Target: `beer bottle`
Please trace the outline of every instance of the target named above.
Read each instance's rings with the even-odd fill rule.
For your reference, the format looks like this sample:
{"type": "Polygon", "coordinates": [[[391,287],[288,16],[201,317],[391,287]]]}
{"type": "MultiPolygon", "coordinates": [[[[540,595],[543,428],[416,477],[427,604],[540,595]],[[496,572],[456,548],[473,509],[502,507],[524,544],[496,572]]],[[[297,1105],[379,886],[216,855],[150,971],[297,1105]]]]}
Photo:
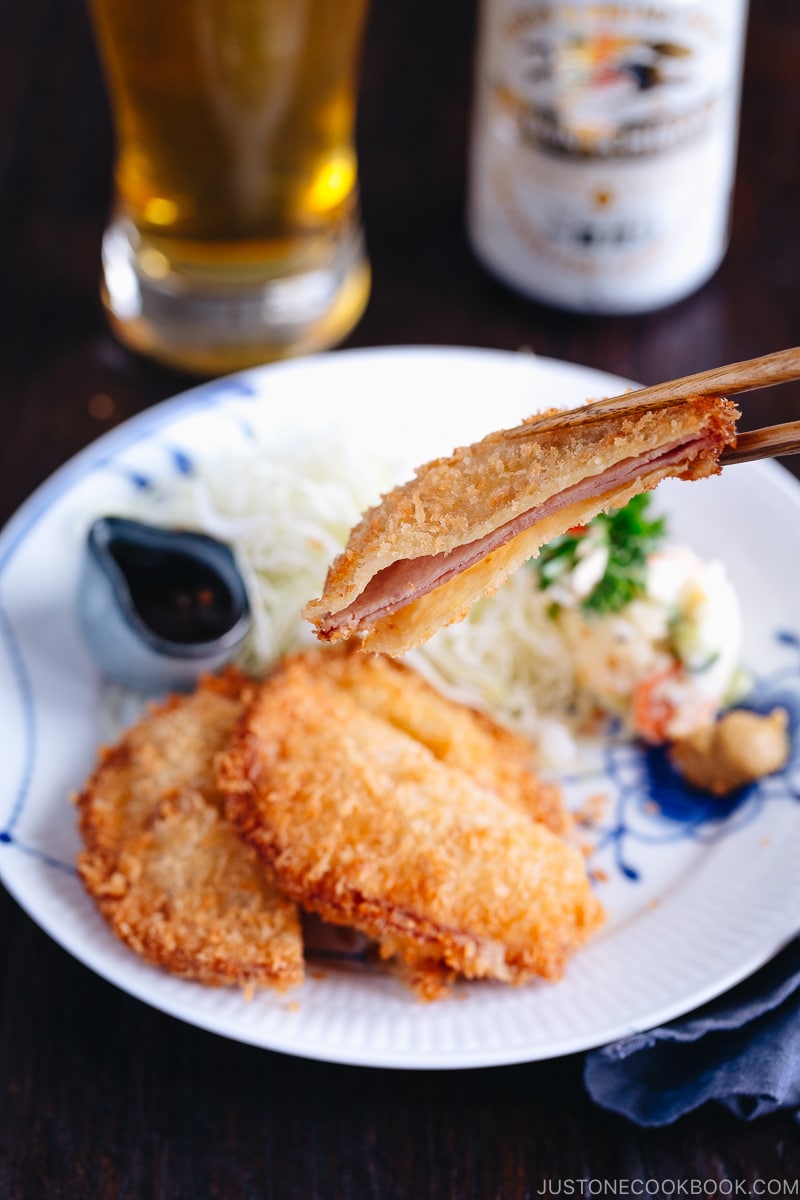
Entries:
{"type": "Polygon", "coordinates": [[[572,0],[564,3],[535,0],[482,0],[479,23],[468,201],[468,230],[476,255],[505,282],[533,298],[565,308],[590,313],[633,313],[664,306],[689,294],[715,273],[728,243],[731,191],[734,177],[747,0],[572,0]]]}

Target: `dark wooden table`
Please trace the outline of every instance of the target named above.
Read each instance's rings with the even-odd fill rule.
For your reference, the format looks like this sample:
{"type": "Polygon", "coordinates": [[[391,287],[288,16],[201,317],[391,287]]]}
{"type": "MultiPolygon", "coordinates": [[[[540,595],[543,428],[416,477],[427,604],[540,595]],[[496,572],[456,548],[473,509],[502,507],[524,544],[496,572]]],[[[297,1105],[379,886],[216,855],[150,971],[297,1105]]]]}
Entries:
{"type": "MultiPolygon", "coordinates": [[[[697,1112],[667,1129],[646,1132],[594,1108],[582,1090],[580,1056],[513,1068],[438,1074],[352,1069],[293,1059],[228,1042],[159,1014],[100,980],[58,947],[1,891],[0,1196],[15,1200],[117,1198],[325,1200],[359,1198],[530,1198],[552,1180],[795,1180],[800,1166],[798,1127],[786,1113],[745,1125],[717,1107],[697,1112]]],[[[360,130],[364,215],[374,272],[374,296],[349,345],[433,343],[532,349],[650,382],[800,343],[800,13],[794,0],[761,0],[753,6],[745,82],[740,162],[731,249],[720,272],[701,292],[670,310],[634,319],[584,319],[528,304],[486,275],[470,254],[463,229],[464,180],[474,12],[468,0],[408,1],[404,4],[376,3],[367,37],[360,130]]],[[[99,243],[110,195],[111,138],[107,106],[80,0],[5,1],[0,12],[0,521],[50,473],[98,434],[187,385],[187,380],[133,357],[108,335],[97,297],[99,243]]],[[[786,387],[749,403],[745,421],[784,419],[799,407],[799,390],[786,387]]]]}

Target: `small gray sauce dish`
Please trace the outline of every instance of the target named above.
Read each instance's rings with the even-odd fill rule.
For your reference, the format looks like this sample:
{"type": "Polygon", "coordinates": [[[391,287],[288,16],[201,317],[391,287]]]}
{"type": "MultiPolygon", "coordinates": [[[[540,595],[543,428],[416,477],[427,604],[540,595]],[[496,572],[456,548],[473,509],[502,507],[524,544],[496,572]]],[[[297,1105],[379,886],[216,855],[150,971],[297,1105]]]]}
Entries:
{"type": "Polygon", "coordinates": [[[171,690],[190,691],[201,673],[217,671],[234,657],[251,628],[251,615],[246,589],[229,546],[204,534],[155,526],[127,518],[108,516],[95,520],[87,535],[78,592],[79,622],[90,652],[105,675],[148,696],[171,690]]]}

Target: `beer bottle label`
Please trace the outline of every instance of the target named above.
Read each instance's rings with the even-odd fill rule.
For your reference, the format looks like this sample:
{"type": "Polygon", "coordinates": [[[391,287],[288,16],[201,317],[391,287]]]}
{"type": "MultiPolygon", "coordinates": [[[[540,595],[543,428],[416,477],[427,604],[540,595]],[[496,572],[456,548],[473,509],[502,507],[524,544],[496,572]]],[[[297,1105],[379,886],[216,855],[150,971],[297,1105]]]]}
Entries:
{"type": "Polygon", "coordinates": [[[665,304],[693,290],[713,272],[725,252],[735,159],[746,0],[665,0],[661,3],[621,2],[522,3],[518,0],[484,0],[479,40],[470,175],[469,231],[478,254],[507,281],[539,299],[587,311],[635,311],[665,304]]]}

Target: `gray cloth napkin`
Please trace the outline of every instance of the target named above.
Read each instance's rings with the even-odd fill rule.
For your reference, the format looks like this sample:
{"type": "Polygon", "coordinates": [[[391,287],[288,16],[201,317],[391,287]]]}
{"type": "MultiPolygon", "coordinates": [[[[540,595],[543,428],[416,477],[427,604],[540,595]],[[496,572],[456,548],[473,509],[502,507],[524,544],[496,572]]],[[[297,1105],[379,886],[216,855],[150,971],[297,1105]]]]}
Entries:
{"type": "Polygon", "coordinates": [[[643,1127],[665,1125],[709,1101],[718,1102],[746,1120],[783,1109],[792,1111],[800,1121],[800,936],[760,970],[727,993],[669,1025],[633,1035],[586,1054],[583,1076],[588,1093],[599,1105],[622,1114],[643,1127]]]}

